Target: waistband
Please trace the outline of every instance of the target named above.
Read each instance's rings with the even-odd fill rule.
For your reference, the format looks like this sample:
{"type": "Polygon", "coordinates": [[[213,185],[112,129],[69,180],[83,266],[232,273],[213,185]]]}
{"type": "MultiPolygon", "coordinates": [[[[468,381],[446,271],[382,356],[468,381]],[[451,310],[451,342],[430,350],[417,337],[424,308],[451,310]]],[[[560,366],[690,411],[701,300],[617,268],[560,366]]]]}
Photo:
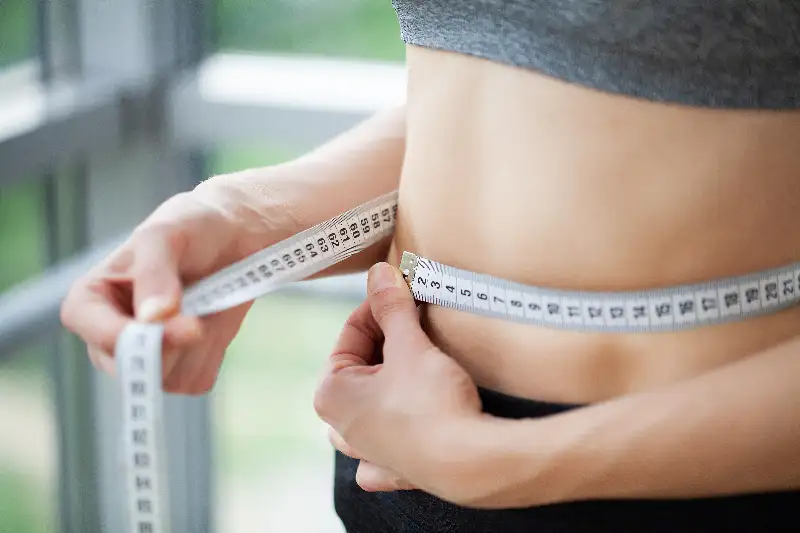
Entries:
{"type": "Polygon", "coordinates": [[[532,400],[509,395],[496,391],[479,387],[478,391],[483,407],[483,411],[488,414],[502,418],[516,419],[529,418],[540,418],[554,415],[582,407],[582,404],[555,403],[537,400],[532,400]]]}

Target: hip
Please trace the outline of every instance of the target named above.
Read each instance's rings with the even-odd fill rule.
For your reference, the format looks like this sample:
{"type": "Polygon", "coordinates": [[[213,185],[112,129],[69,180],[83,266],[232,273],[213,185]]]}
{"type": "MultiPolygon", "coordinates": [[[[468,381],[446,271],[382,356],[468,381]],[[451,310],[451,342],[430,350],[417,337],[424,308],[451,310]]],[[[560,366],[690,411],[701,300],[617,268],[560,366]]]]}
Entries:
{"type": "MultiPolygon", "coordinates": [[[[789,492],[683,500],[611,500],[564,503],[532,508],[497,510],[470,509],[454,505],[421,491],[401,491],[385,493],[368,493],[359,488],[354,479],[358,461],[336,453],[334,499],[336,511],[349,533],[365,533],[391,531],[397,533],[426,533],[447,532],[470,533],[499,532],[508,533],[536,531],[541,533],[564,532],[574,533],[589,532],[595,533],[624,531],[632,533],[716,533],[740,531],[784,531],[788,514],[800,503],[800,492],[789,492]]],[[[484,389],[480,389],[484,411],[495,416],[510,418],[529,418],[550,416],[581,407],[575,404],[562,404],[527,400],[484,389]]]]}

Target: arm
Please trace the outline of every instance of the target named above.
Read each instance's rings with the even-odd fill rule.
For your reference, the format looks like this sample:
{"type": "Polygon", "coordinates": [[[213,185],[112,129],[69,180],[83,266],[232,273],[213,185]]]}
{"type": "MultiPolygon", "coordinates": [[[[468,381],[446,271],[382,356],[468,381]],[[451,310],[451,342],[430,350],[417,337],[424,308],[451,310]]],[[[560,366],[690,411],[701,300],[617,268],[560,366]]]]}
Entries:
{"type": "Polygon", "coordinates": [[[414,485],[446,500],[468,507],[493,508],[526,507],[566,501],[618,498],[691,498],[800,488],[800,337],[697,377],[655,390],[629,395],[545,418],[516,420],[496,418],[482,412],[477,390],[469,375],[449,357],[437,349],[421,329],[413,298],[395,267],[380,276],[384,263],[372,267],[368,283],[368,301],[350,317],[332,354],[329,368],[316,393],[315,409],[334,431],[333,443],[341,452],[367,461],[371,466],[369,480],[359,480],[365,490],[390,490],[414,485]],[[382,365],[374,366],[374,353],[379,346],[383,353],[382,365]]]}
{"type": "MultiPolygon", "coordinates": [[[[215,197],[214,189],[222,185],[235,193],[227,195],[231,198],[231,211],[236,211],[237,223],[243,228],[242,257],[290,236],[383,194],[398,189],[405,147],[405,106],[398,106],[380,112],[301,157],[279,165],[253,169],[212,177],[199,185],[195,191],[215,197]]],[[[364,270],[385,257],[390,237],[386,237],[383,242],[320,273],[317,277],[364,270]]]]}
{"type": "MultiPolygon", "coordinates": [[[[481,448],[495,460],[482,462],[488,467],[498,468],[514,482],[503,482],[504,487],[481,505],[528,505],[558,501],[609,498],[649,498],[696,497],[800,488],[800,337],[772,349],[680,383],[649,392],[630,395],[545,419],[509,422],[494,420],[481,431],[481,448]]],[[[497,479],[497,473],[486,470],[481,476],[497,479]]]]}
{"type": "MultiPolygon", "coordinates": [[[[165,323],[163,354],[165,390],[193,394],[207,392],[214,384],[226,349],[234,338],[252,302],[203,317],[185,316],[181,313],[183,287],[249,255],[398,187],[404,150],[405,112],[402,107],[379,113],[305,156],[284,164],[213,177],[190,191],[172,196],[156,208],[117,249],[74,283],[61,306],[61,322],[87,343],[89,356],[95,366],[109,373],[115,373],[113,354],[118,336],[132,320],[165,323]]],[[[334,274],[363,269],[385,255],[390,237],[322,274],[334,274]]]]}

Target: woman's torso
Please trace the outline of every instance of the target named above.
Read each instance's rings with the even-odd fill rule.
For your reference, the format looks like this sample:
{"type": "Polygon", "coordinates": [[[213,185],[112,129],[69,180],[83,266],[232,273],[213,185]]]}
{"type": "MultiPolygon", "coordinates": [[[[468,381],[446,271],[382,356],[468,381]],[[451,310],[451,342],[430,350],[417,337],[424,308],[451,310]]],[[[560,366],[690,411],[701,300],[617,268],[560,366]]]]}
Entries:
{"type": "MultiPolygon", "coordinates": [[[[408,46],[407,148],[400,186],[400,211],[389,259],[396,266],[404,249],[450,265],[528,284],[577,290],[628,290],[680,284],[756,271],[800,261],[800,163],[800,112],[734,111],[662,104],[602,92],[567,83],[534,72],[460,54],[408,46]]],[[[423,323],[435,342],[466,367],[479,385],[517,396],[568,403],[591,402],[686,378],[758,351],[800,333],[800,308],[756,319],[676,333],[640,334],[588,334],[509,323],[427,305],[423,323]]]]}

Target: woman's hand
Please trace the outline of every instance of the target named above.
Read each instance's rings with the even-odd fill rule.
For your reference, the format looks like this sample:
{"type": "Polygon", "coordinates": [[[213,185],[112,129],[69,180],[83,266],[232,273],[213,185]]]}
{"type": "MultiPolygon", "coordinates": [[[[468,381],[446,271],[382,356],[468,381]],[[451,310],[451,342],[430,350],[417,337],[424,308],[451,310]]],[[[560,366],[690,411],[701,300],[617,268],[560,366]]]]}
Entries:
{"type": "Polygon", "coordinates": [[[476,386],[466,372],[453,360],[434,346],[421,328],[414,301],[398,270],[384,262],[369,270],[368,299],[348,319],[330,359],[330,364],[315,396],[315,408],[322,419],[332,427],[331,441],[342,453],[362,460],[357,475],[359,486],[370,491],[420,488],[444,498],[459,499],[451,485],[460,483],[475,450],[470,449],[470,432],[485,421],[476,386]]]}
{"type": "Polygon", "coordinates": [[[211,178],[190,192],[178,194],[159,206],[111,256],[75,282],[62,305],[61,316],[63,324],[87,342],[89,356],[96,368],[114,374],[113,352],[118,335],[131,320],[146,322],[161,321],[165,323],[164,360],[164,386],[166,391],[189,394],[205,393],[213,386],[226,348],[236,334],[249,307],[249,303],[203,318],[179,315],[183,287],[298,230],[281,198],[274,198],[274,204],[283,208],[271,209],[263,194],[258,200],[248,189],[242,174],[211,178]]]}

